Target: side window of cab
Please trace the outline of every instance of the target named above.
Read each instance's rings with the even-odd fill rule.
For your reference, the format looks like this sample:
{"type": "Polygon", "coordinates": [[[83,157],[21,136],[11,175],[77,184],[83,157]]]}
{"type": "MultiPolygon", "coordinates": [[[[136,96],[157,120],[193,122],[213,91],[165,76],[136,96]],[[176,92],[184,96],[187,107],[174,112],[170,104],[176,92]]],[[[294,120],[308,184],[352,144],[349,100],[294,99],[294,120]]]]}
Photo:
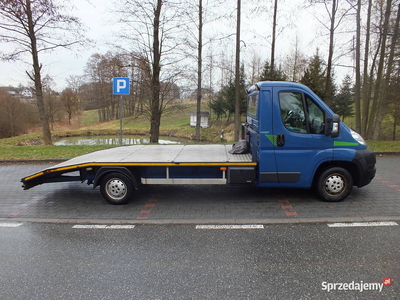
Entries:
{"type": "Polygon", "coordinates": [[[259,93],[254,93],[250,95],[249,95],[247,99],[247,123],[251,124],[249,125],[254,125],[254,124],[258,125],[258,113],[259,97],[259,93]]]}
{"type": "Polygon", "coordinates": [[[325,115],[324,113],[309,96],[298,92],[279,92],[279,99],[282,121],[286,129],[294,132],[306,134],[324,134],[325,115]]]}

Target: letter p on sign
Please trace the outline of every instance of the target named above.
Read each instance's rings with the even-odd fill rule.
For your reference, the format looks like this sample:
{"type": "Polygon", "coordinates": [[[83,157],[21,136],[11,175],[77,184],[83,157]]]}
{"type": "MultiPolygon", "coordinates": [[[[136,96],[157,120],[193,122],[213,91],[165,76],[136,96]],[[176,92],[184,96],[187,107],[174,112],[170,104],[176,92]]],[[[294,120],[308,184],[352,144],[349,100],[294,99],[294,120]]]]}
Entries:
{"type": "Polygon", "coordinates": [[[126,95],[130,94],[130,78],[122,77],[120,78],[113,78],[113,94],[116,95],[126,95]]]}

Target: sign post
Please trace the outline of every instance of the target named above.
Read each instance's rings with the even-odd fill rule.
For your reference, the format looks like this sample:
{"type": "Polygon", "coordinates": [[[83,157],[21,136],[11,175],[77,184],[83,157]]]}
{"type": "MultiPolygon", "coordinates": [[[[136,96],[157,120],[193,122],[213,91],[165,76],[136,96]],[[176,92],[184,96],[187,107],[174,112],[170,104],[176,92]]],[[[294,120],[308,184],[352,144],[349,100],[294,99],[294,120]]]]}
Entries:
{"type": "Polygon", "coordinates": [[[120,136],[119,143],[121,147],[122,145],[122,139],[123,119],[123,95],[129,95],[130,93],[130,78],[124,77],[116,77],[118,78],[113,78],[113,95],[120,95],[120,136]]]}

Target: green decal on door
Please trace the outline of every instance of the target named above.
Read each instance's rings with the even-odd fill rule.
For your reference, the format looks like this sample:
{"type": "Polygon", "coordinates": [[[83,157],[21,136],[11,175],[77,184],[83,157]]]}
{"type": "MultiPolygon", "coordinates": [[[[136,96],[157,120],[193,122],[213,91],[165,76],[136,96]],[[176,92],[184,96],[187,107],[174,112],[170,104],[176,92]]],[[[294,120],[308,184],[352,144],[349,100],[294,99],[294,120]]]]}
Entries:
{"type": "Polygon", "coordinates": [[[265,135],[271,143],[275,146],[277,146],[277,136],[275,135],[269,135],[265,134],[265,135]]]}
{"type": "Polygon", "coordinates": [[[334,141],[333,145],[336,147],[337,146],[357,146],[360,144],[353,142],[348,142],[338,141],[334,141]]]}

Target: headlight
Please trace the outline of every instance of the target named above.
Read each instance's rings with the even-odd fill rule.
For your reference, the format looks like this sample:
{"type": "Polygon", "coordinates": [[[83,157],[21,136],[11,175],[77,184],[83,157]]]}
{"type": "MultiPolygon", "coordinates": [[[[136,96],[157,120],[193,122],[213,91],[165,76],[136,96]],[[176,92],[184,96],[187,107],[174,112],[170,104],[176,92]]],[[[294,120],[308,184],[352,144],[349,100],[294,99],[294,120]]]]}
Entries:
{"type": "Polygon", "coordinates": [[[356,132],[352,130],[351,129],[351,134],[352,136],[359,144],[366,145],[366,143],[364,139],[363,139],[361,135],[356,132]]]}

